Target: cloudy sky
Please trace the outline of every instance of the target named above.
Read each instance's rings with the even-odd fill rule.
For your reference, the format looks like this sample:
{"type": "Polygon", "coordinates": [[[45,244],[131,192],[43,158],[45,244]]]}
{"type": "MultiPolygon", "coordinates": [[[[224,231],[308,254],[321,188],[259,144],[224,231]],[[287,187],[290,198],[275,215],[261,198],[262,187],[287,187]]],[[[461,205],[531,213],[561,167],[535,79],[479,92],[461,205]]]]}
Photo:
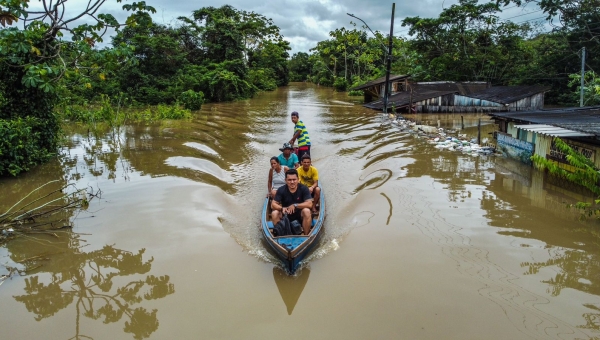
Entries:
{"type": "MultiPolygon", "coordinates": [[[[346,14],[351,13],[364,20],[374,31],[378,30],[387,33],[390,28],[391,10],[393,1],[385,0],[263,0],[256,1],[246,0],[209,0],[193,1],[171,0],[145,0],[147,4],[156,8],[157,12],[153,17],[156,22],[167,24],[178,25],[177,17],[190,15],[192,11],[204,7],[211,6],[218,7],[228,4],[240,10],[253,11],[273,19],[274,23],[281,28],[282,34],[291,44],[293,54],[300,51],[307,52],[318,42],[329,38],[328,33],[336,28],[346,27],[351,29],[350,21],[357,21],[346,14]]],[[[412,16],[429,17],[437,17],[444,7],[448,7],[458,2],[457,0],[405,0],[396,2],[394,35],[406,35],[407,31],[401,24],[403,18],[412,16]]],[[[542,22],[543,13],[536,7],[532,5],[522,8],[511,5],[500,14],[500,18],[520,22],[538,18],[542,22]]],[[[123,3],[130,3],[134,0],[126,0],[120,4],[110,0],[103,5],[101,12],[110,12],[118,18],[123,17],[123,13],[120,9],[123,3]]],[[[70,10],[76,10],[76,6],[84,6],[88,1],[72,0],[67,5],[73,6],[70,10]]],[[[358,22],[359,29],[362,24],[358,22]]]]}

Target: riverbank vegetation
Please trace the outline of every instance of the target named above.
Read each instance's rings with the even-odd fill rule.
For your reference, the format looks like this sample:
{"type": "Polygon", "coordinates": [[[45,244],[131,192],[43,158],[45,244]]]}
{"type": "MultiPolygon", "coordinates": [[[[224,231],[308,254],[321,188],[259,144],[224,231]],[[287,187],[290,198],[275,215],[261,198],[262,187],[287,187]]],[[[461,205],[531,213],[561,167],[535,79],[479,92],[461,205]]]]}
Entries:
{"type": "Polygon", "coordinates": [[[598,197],[593,203],[579,202],[571,206],[581,211],[583,217],[600,216],[600,170],[595,166],[594,162],[579,152],[575,150],[560,138],[555,138],[553,141],[557,149],[565,155],[566,160],[572,169],[568,171],[557,163],[539,155],[535,155],[531,157],[534,164],[537,168],[545,171],[550,175],[577,185],[587,189],[598,197]]]}
{"type": "Polygon", "coordinates": [[[153,22],[151,15],[156,10],[144,2],[131,2],[122,6],[128,17],[120,23],[112,14],[100,14],[105,0],[91,2],[82,12],[76,13],[70,2],[42,0],[44,7],[31,9],[27,1],[0,0],[0,112],[0,175],[16,175],[54,156],[59,144],[61,123],[66,120],[90,124],[101,122],[117,125],[129,122],[189,118],[192,110],[199,110],[205,101],[216,102],[249,98],[260,91],[272,90],[289,82],[288,61],[290,47],[272,20],[254,12],[241,11],[229,6],[200,8],[172,25],[163,25],[153,22]],[[103,40],[108,31],[114,32],[109,44],[103,40]],[[88,18],[88,22],[73,26],[82,17],[88,18]]]}
{"type": "MultiPolygon", "coordinates": [[[[396,28],[396,33],[407,33],[411,38],[393,37],[393,53],[392,74],[410,74],[413,81],[486,81],[494,85],[520,85],[541,84],[551,86],[551,91],[546,94],[546,103],[569,105],[578,103],[579,84],[581,63],[581,51],[584,46],[587,53],[586,66],[588,70],[600,70],[600,58],[594,58],[600,51],[600,12],[597,0],[565,1],[504,0],[494,1],[460,0],[457,4],[445,8],[437,18],[407,17],[402,22],[401,28],[396,28]],[[530,20],[522,20],[517,17],[500,20],[504,8],[519,6],[524,7],[529,4],[529,12],[539,12],[539,16],[530,20]],[[544,25],[549,25],[553,28],[549,32],[544,25]],[[530,9],[537,4],[539,9],[530,9]],[[535,20],[546,20],[542,24],[535,20]]],[[[387,37],[377,31],[374,37],[363,29],[341,29],[330,31],[330,39],[317,43],[309,56],[295,54],[290,61],[290,71],[294,72],[294,79],[307,80],[343,91],[384,75],[387,37]]],[[[585,97],[586,105],[600,104],[600,79],[591,71],[586,74],[585,97]]]]}

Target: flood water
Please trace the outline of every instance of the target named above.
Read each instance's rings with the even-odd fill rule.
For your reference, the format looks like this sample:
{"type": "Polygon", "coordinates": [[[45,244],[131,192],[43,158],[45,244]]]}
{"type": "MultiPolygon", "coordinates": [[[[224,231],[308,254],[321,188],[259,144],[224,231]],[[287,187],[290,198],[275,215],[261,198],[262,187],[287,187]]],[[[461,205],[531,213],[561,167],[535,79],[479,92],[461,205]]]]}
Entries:
{"type": "MultiPolygon", "coordinates": [[[[399,129],[345,95],[308,84],[295,84],[247,101],[205,105],[192,122],[166,122],[150,126],[132,126],[97,136],[75,126],[68,131],[68,142],[60,158],[19,177],[0,179],[0,212],[33,189],[52,180],[101,190],[101,199],[93,199],[88,209],[70,217],[74,227],[49,234],[24,234],[0,248],[0,276],[13,266],[21,271],[0,285],[0,331],[11,339],[532,339],[586,339],[600,336],[600,223],[594,220],[581,221],[566,205],[590,197],[518,163],[494,156],[478,156],[437,149],[423,139],[399,129]],[[323,238],[296,276],[287,276],[260,236],[259,221],[266,185],[269,160],[292,134],[289,112],[298,111],[311,136],[313,161],[319,172],[328,207],[323,238]]],[[[461,130],[460,114],[431,116],[419,115],[410,118],[461,130]]],[[[494,128],[485,116],[465,115],[464,133],[475,138],[477,120],[482,117],[484,139],[494,128]]]]}

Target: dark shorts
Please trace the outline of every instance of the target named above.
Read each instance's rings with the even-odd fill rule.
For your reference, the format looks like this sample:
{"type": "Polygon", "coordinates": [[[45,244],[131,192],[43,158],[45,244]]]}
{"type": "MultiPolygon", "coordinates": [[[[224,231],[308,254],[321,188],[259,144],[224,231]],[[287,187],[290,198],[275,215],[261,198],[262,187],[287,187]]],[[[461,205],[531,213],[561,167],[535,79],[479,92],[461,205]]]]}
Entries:
{"type": "Polygon", "coordinates": [[[303,146],[298,148],[297,151],[297,155],[300,162],[300,164],[302,160],[302,156],[305,154],[308,154],[310,157],[310,145],[306,146],[303,146]]]}
{"type": "Polygon", "coordinates": [[[298,222],[302,223],[302,218],[301,211],[302,209],[297,208],[293,214],[288,214],[288,219],[290,222],[290,223],[294,220],[298,221],[298,222]]]}

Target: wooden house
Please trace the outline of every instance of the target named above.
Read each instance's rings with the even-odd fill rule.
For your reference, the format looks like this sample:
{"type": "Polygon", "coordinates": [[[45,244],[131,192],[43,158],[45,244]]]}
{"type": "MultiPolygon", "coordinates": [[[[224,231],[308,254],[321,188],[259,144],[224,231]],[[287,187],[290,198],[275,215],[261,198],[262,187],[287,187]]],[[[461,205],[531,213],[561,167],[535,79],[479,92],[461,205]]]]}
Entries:
{"type": "MultiPolygon", "coordinates": [[[[352,90],[362,90],[364,93],[364,103],[369,103],[373,101],[378,99],[383,98],[385,91],[385,87],[386,77],[384,76],[368,82],[364,84],[351,89],[352,90]]],[[[389,80],[391,84],[390,89],[390,95],[403,90],[406,86],[409,76],[410,75],[391,75],[389,80]]]]}
{"type": "Polygon", "coordinates": [[[592,161],[596,167],[600,168],[600,130],[600,106],[595,107],[571,108],[494,113],[490,114],[498,125],[499,129],[496,137],[498,149],[503,151],[507,156],[520,160],[525,163],[531,164],[530,157],[535,154],[556,162],[559,166],[568,170],[574,170],[568,163],[565,155],[554,146],[554,138],[559,137],[573,148],[581,153],[592,161]]]}
{"type": "MultiPolygon", "coordinates": [[[[390,96],[388,103],[388,107],[396,110],[396,112],[409,112],[409,108],[412,107],[412,112],[434,113],[445,112],[454,112],[452,108],[455,94],[462,94],[466,95],[489,88],[489,83],[485,82],[453,82],[441,81],[439,82],[406,82],[401,91],[390,96]]],[[[363,105],[366,107],[374,109],[381,110],[383,106],[383,99],[363,105]]]]}
{"type": "Polygon", "coordinates": [[[544,94],[551,89],[545,86],[537,85],[530,85],[528,86],[500,86],[490,87],[486,89],[469,94],[459,94],[454,97],[454,112],[493,112],[516,111],[526,111],[542,109],[544,105],[544,94]]]}

